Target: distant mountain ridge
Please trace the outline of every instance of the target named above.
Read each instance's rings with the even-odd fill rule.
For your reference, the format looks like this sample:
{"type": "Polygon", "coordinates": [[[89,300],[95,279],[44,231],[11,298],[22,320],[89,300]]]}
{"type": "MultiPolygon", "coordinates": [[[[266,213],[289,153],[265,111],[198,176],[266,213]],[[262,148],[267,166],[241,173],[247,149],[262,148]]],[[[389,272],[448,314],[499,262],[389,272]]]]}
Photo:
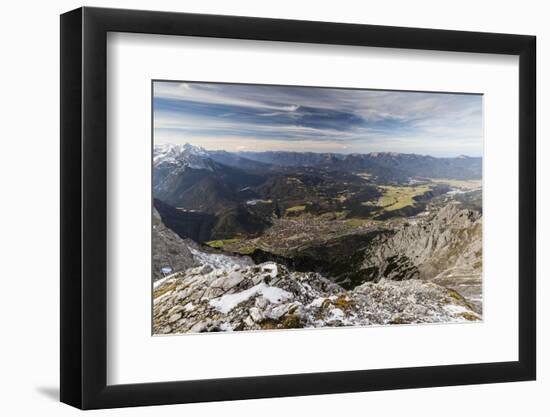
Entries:
{"type": "Polygon", "coordinates": [[[392,152],[351,153],[347,154],[286,151],[265,151],[261,152],[243,151],[234,152],[222,151],[209,151],[197,146],[187,144],[183,145],[156,145],[154,149],[154,169],[161,172],[158,177],[162,177],[162,168],[193,169],[216,170],[216,163],[249,171],[265,171],[272,170],[276,167],[309,167],[350,172],[364,171],[382,179],[393,181],[405,181],[411,177],[448,178],[467,180],[472,179],[480,179],[482,175],[482,158],[463,155],[442,158],[426,155],[392,152]]]}
{"type": "Polygon", "coordinates": [[[241,152],[237,152],[238,155],[253,160],[265,163],[286,166],[316,166],[329,165],[345,159],[346,155],[342,154],[332,153],[299,152],[293,151],[268,151],[258,152],[245,151],[241,152]]]}
{"type": "Polygon", "coordinates": [[[348,154],[328,153],[272,151],[264,152],[239,152],[238,155],[261,162],[285,166],[309,166],[346,171],[369,171],[374,175],[398,181],[416,176],[436,178],[475,179],[481,178],[482,172],[482,158],[465,156],[438,158],[433,156],[391,152],[373,152],[365,154],[355,153],[348,154]]]}

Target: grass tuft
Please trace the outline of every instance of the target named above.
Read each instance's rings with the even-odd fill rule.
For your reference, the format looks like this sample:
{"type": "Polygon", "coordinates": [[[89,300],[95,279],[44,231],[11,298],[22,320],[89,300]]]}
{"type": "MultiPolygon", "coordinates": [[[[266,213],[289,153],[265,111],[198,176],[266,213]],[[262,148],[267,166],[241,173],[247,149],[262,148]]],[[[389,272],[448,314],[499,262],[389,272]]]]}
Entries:
{"type": "Polygon", "coordinates": [[[301,212],[305,210],[306,206],[304,205],[299,205],[291,207],[285,210],[287,211],[285,212],[290,213],[301,212]]]}

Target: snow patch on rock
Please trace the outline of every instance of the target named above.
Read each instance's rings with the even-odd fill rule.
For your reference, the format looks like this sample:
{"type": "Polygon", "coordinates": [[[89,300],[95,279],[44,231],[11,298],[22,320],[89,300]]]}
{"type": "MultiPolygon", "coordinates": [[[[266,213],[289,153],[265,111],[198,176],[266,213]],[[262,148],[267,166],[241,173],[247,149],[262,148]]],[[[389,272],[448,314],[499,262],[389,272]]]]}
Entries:
{"type": "Polygon", "coordinates": [[[222,313],[227,314],[238,305],[256,295],[261,295],[271,303],[279,303],[292,297],[292,294],[286,291],[276,287],[271,287],[262,282],[262,283],[241,292],[230,294],[226,294],[219,298],[208,301],[210,305],[222,313]]]}

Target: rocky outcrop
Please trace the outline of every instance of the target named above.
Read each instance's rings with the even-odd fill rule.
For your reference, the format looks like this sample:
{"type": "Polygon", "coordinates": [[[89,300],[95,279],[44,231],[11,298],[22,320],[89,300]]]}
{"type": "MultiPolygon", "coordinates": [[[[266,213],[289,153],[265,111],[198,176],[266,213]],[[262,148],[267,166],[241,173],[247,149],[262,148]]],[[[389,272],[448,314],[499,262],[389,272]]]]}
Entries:
{"type": "Polygon", "coordinates": [[[482,239],[482,216],[478,211],[463,209],[452,203],[435,212],[408,220],[391,235],[379,235],[367,251],[362,266],[376,281],[383,278],[393,280],[403,280],[412,279],[431,280],[457,290],[475,305],[481,308],[482,239]]]}
{"type": "Polygon", "coordinates": [[[190,241],[181,239],[178,235],[164,225],[156,208],[154,208],[152,222],[152,246],[153,250],[152,257],[152,268],[153,280],[158,280],[171,271],[182,271],[194,266],[198,265],[191,252],[190,247],[193,243],[190,241]],[[163,268],[170,268],[165,270],[165,273],[161,272],[163,268]]]}
{"type": "Polygon", "coordinates": [[[255,265],[251,258],[212,252],[187,239],[182,239],[164,225],[155,209],[153,219],[153,266],[154,270],[153,327],[155,334],[350,326],[479,321],[481,316],[481,217],[476,211],[462,210],[452,204],[435,213],[407,221],[391,235],[381,234],[367,250],[362,269],[370,271],[374,278],[357,286],[345,288],[322,274],[292,270],[273,260],[255,265]],[[165,277],[159,270],[167,264],[176,272],[165,277]]]}
{"type": "Polygon", "coordinates": [[[153,216],[152,241],[153,253],[152,257],[153,269],[153,282],[197,266],[203,266],[207,265],[212,269],[226,268],[230,265],[238,265],[243,266],[252,265],[255,263],[250,258],[243,256],[232,256],[218,253],[214,250],[209,248],[213,253],[205,252],[206,248],[189,239],[183,239],[165,225],[158,211],[153,207],[153,216]],[[169,267],[171,271],[167,273],[161,270],[166,267],[169,267]]]}
{"type": "Polygon", "coordinates": [[[382,280],[377,283],[367,283],[348,291],[320,275],[315,273],[292,272],[285,267],[273,262],[268,262],[258,265],[246,265],[242,260],[213,267],[208,254],[202,254],[202,265],[157,281],[154,285],[153,329],[155,334],[226,331],[253,330],[396,324],[476,321],[481,319],[463,298],[455,292],[433,283],[413,280],[399,282],[382,280]]]}

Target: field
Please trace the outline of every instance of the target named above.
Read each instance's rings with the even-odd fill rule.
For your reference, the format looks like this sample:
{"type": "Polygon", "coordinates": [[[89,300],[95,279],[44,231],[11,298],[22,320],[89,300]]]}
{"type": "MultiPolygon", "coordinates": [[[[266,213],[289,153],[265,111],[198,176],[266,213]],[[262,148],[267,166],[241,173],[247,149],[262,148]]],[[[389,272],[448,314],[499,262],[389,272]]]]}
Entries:
{"type": "Polygon", "coordinates": [[[214,240],[206,242],[205,242],[209,247],[221,249],[226,246],[240,242],[244,238],[236,237],[236,238],[232,238],[219,240],[214,240]]]}
{"type": "Polygon", "coordinates": [[[481,188],[482,184],[482,180],[461,180],[453,179],[435,178],[431,178],[430,181],[436,184],[441,184],[448,185],[452,187],[467,191],[476,189],[481,188]]]}
{"type": "Polygon", "coordinates": [[[388,211],[394,211],[409,206],[414,206],[415,202],[414,197],[420,196],[432,190],[431,187],[427,185],[422,185],[420,186],[380,186],[384,191],[383,195],[379,199],[377,205],[388,211]]]}

